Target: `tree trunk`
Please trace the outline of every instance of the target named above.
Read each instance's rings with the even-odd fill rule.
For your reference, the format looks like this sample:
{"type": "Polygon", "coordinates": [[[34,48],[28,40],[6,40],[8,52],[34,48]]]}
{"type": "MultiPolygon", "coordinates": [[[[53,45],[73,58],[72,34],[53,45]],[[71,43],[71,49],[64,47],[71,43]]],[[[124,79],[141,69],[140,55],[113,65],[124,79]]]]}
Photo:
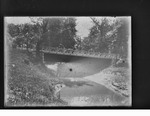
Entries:
{"type": "Polygon", "coordinates": [[[29,41],[27,37],[27,44],[26,42],[27,47],[26,49],[28,53],[29,51],[29,41]]]}
{"type": "Polygon", "coordinates": [[[42,53],[40,53],[41,47],[41,45],[43,41],[41,40],[40,39],[37,43],[36,48],[36,57],[38,58],[42,58],[40,54],[42,53]]]}
{"type": "Polygon", "coordinates": [[[36,57],[38,58],[40,55],[40,41],[38,41],[36,47],[36,57]]]}

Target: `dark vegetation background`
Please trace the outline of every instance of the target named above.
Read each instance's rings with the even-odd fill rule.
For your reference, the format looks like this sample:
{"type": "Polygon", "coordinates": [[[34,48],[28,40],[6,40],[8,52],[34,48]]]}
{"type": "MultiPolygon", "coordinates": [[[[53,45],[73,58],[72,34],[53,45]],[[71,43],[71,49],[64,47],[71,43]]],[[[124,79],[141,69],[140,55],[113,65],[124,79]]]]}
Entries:
{"type": "MultiPolygon", "coordinates": [[[[118,0],[114,1],[106,1],[108,0],[102,1],[86,1],[86,2],[83,0],[79,2],[80,1],[70,1],[68,0],[59,2],[56,0],[51,5],[51,1],[47,2],[48,1],[37,1],[33,0],[29,2],[28,0],[24,1],[17,0],[13,1],[9,0],[4,0],[6,1],[1,1],[1,16],[28,15],[36,15],[34,16],[41,15],[49,15],[47,16],[54,15],[79,15],[94,15],[101,16],[110,15],[114,16],[114,15],[118,16],[127,15],[132,16],[132,48],[133,54],[132,61],[133,65],[132,67],[133,75],[132,73],[133,83],[133,103],[132,108],[148,108],[150,107],[149,100],[150,96],[148,90],[149,92],[149,78],[148,74],[149,60],[148,56],[147,51],[149,48],[149,41],[148,37],[149,33],[149,2],[145,0],[127,1],[118,0]]],[[[3,23],[1,23],[2,31],[3,29],[3,23]]],[[[1,90],[4,91],[4,89],[2,86],[1,90]]],[[[1,98],[4,98],[2,94],[1,93],[1,98]]],[[[3,17],[1,17],[1,21],[3,21],[3,17]]],[[[3,83],[0,85],[4,85],[3,81],[0,81],[3,83]]],[[[3,100],[1,100],[1,104],[3,104],[3,100]]],[[[1,45],[3,43],[2,39],[1,41],[1,45]]],[[[1,60],[2,64],[3,64],[2,58],[1,60]]],[[[1,50],[2,48],[4,46],[1,46],[1,50]]],[[[4,38],[2,34],[2,38],[4,38]]]]}

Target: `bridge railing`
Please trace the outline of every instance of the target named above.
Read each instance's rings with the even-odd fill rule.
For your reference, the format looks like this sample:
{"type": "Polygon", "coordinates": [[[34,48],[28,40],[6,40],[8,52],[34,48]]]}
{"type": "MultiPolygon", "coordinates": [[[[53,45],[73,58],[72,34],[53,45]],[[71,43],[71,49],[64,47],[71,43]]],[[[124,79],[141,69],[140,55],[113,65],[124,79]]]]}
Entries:
{"type": "Polygon", "coordinates": [[[93,52],[81,50],[75,50],[71,49],[59,48],[50,47],[46,47],[42,49],[42,51],[47,52],[54,53],[58,54],[56,53],[61,54],[75,55],[80,56],[88,56],[97,57],[110,58],[115,59],[113,58],[119,59],[120,56],[115,54],[107,53],[93,52]]]}
{"type": "MultiPolygon", "coordinates": [[[[60,54],[66,54],[70,55],[85,56],[98,57],[105,58],[118,59],[122,59],[119,57],[121,56],[117,54],[116,56],[116,54],[106,53],[95,52],[80,50],[76,50],[61,48],[47,47],[44,48],[43,47],[41,51],[46,52],[60,54]]],[[[16,49],[25,50],[28,48],[22,48],[18,47],[18,48],[16,49]]],[[[37,51],[34,49],[28,49],[30,51],[37,51]]]]}

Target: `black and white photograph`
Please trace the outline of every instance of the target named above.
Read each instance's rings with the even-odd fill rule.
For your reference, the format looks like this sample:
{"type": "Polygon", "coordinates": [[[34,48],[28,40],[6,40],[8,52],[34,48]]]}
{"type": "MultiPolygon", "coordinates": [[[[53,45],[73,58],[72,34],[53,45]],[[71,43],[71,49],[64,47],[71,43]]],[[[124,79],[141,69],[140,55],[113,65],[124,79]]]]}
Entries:
{"type": "Polygon", "coordinates": [[[132,57],[131,48],[132,50],[131,41],[131,16],[58,16],[19,16],[15,17],[6,16],[4,19],[4,68],[5,72],[4,83],[5,87],[4,88],[5,94],[4,105],[10,107],[61,107],[102,107],[114,107],[119,106],[128,107],[132,106],[132,63],[131,59],[132,57]]]}

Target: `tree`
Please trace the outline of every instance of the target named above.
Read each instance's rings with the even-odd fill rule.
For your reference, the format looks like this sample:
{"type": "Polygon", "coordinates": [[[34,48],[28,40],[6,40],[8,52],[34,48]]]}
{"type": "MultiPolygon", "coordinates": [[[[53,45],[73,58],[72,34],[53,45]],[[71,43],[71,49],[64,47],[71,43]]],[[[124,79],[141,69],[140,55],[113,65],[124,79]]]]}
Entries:
{"type": "Polygon", "coordinates": [[[14,37],[19,35],[20,30],[19,29],[19,25],[12,24],[8,24],[8,32],[10,35],[10,36],[14,38],[14,37]]]}
{"type": "Polygon", "coordinates": [[[29,51],[30,42],[32,38],[33,34],[32,29],[32,25],[31,24],[27,24],[27,23],[23,25],[22,33],[23,37],[22,38],[24,39],[27,51],[29,51]]]}
{"type": "Polygon", "coordinates": [[[38,18],[30,17],[31,20],[34,25],[33,27],[33,31],[34,35],[33,37],[32,44],[33,42],[36,50],[36,57],[38,58],[39,57],[40,59],[40,51],[42,47],[42,45],[45,43],[43,42],[47,43],[45,42],[46,38],[44,38],[44,36],[48,31],[48,18],[38,18]]]}
{"type": "Polygon", "coordinates": [[[128,54],[128,44],[129,32],[128,28],[129,30],[129,24],[127,19],[123,18],[124,19],[120,19],[120,25],[117,29],[117,35],[116,40],[114,44],[115,45],[114,52],[125,58],[127,58],[128,54]]]}
{"type": "Polygon", "coordinates": [[[92,49],[91,45],[89,41],[89,37],[84,37],[81,44],[81,49],[85,51],[90,51],[88,50],[92,49]]]}
{"type": "Polygon", "coordinates": [[[109,20],[107,18],[103,18],[102,17],[101,22],[95,18],[91,18],[92,21],[94,25],[93,26],[92,28],[91,26],[90,32],[88,36],[84,42],[90,45],[85,45],[87,50],[88,47],[88,49],[92,49],[97,52],[108,52],[109,48],[108,50],[109,43],[106,41],[107,33],[112,30],[112,26],[109,24],[109,20]]]}
{"type": "Polygon", "coordinates": [[[45,44],[46,46],[48,42],[48,46],[53,47],[58,47],[60,44],[61,40],[61,36],[63,25],[63,20],[65,19],[61,18],[50,18],[46,21],[48,22],[47,29],[48,31],[43,35],[43,39],[44,37],[46,41],[44,42],[46,42],[45,44]]]}
{"type": "Polygon", "coordinates": [[[24,34],[23,36],[22,30],[24,26],[25,25],[21,25],[17,24],[19,25],[12,24],[8,24],[8,32],[12,38],[12,42],[11,42],[13,47],[15,48],[18,47],[22,47],[25,41],[24,38],[24,34]]]}
{"type": "Polygon", "coordinates": [[[92,21],[94,25],[91,27],[90,32],[87,38],[86,36],[82,42],[82,48],[85,50],[91,50],[91,49],[97,52],[114,53],[126,56],[127,54],[128,43],[127,45],[128,37],[128,28],[129,26],[127,20],[125,19],[116,18],[109,20],[109,18],[102,18],[99,22],[99,20],[95,18],[91,18],[92,21]]]}
{"type": "Polygon", "coordinates": [[[27,23],[20,25],[15,25],[13,24],[9,25],[9,33],[15,38],[13,42],[14,44],[15,45],[19,47],[26,47],[28,52],[30,50],[28,49],[34,48],[36,51],[36,56],[39,57],[40,55],[40,51],[42,48],[43,47],[58,47],[61,45],[65,47],[66,48],[74,48],[76,43],[76,39],[75,41],[76,35],[76,28],[75,30],[76,24],[76,20],[73,18],[46,18],[30,17],[32,23],[27,23]]]}
{"type": "Polygon", "coordinates": [[[75,27],[76,27],[76,19],[74,18],[67,18],[64,20],[63,29],[61,35],[61,44],[66,48],[70,48],[75,49],[75,45],[76,43],[75,39],[76,37],[76,33],[77,31],[75,27]]]}
{"type": "Polygon", "coordinates": [[[48,30],[43,36],[44,39],[45,37],[45,41],[44,45],[46,46],[55,47],[63,46],[65,48],[74,48],[74,46],[76,43],[75,39],[76,35],[76,28],[75,30],[76,23],[74,18],[49,18],[48,21],[47,30],[48,30]]]}
{"type": "Polygon", "coordinates": [[[80,36],[76,36],[75,39],[76,42],[75,47],[76,50],[81,50],[82,48],[82,41],[80,36]]]}
{"type": "Polygon", "coordinates": [[[108,47],[109,53],[115,53],[115,49],[117,38],[118,33],[118,29],[120,26],[120,20],[116,19],[115,19],[113,24],[111,24],[111,30],[107,33],[105,39],[106,37],[106,42],[108,45],[108,47]]]}

